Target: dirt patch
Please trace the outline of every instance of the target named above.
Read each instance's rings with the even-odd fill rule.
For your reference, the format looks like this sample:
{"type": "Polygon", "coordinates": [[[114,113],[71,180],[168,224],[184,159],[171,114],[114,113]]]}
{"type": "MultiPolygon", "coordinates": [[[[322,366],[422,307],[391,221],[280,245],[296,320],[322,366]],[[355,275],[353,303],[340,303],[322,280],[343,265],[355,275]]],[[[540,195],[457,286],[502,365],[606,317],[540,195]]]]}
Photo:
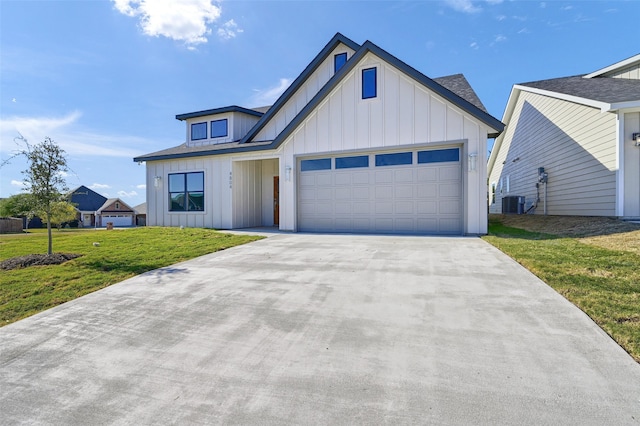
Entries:
{"type": "Polygon", "coordinates": [[[65,253],[55,253],[50,255],[46,254],[34,254],[7,259],[1,262],[0,263],[0,269],[9,270],[34,266],[57,265],[82,256],[81,254],[65,253]]]}
{"type": "Polygon", "coordinates": [[[602,217],[560,216],[524,215],[490,215],[490,220],[498,220],[505,226],[523,229],[532,232],[537,232],[561,236],[582,238],[627,233],[635,231],[640,231],[640,224],[622,221],[617,219],[602,217]]]}

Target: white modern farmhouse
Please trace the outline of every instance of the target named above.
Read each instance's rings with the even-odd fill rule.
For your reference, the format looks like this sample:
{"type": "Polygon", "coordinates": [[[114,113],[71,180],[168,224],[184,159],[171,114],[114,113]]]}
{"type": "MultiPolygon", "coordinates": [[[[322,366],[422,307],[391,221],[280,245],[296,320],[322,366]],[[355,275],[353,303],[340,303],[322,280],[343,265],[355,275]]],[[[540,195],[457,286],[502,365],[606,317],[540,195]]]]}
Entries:
{"type": "Polygon", "coordinates": [[[428,234],[482,234],[487,232],[486,182],[487,139],[499,136],[505,125],[489,114],[462,75],[431,79],[370,42],[360,45],[337,33],[273,105],[266,109],[253,109],[231,106],[177,115],[177,119],[186,122],[186,142],[176,147],[140,156],[133,161],[147,163],[147,225],[207,227],[223,229],[270,226],[289,231],[352,232],[428,234]]]}
{"type": "Polygon", "coordinates": [[[640,219],[640,54],[589,74],[524,83],[513,86],[503,119],[507,126],[506,131],[497,138],[489,160],[490,211],[498,214],[504,209],[516,212],[519,203],[521,212],[554,215],[607,216],[629,219],[640,219]]]}

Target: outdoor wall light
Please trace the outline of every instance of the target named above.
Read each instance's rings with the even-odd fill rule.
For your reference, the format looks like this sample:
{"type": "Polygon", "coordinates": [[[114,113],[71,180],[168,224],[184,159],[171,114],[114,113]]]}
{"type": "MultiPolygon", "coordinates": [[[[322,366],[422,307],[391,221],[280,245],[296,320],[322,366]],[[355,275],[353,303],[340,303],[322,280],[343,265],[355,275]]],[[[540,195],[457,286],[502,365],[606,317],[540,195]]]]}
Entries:
{"type": "Polygon", "coordinates": [[[290,181],[291,179],[291,174],[292,168],[290,165],[286,165],[288,166],[285,166],[285,179],[286,181],[290,181]]]}
{"type": "Polygon", "coordinates": [[[154,186],[155,188],[159,188],[162,180],[161,176],[155,176],[154,179],[154,186]]]}
{"type": "Polygon", "coordinates": [[[633,133],[632,138],[632,139],[635,143],[635,147],[636,146],[640,147],[640,132],[638,133],[633,133]]]}
{"type": "Polygon", "coordinates": [[[476,171],[477,169],[477,153],[472,153],[468,155],[468,170],[471,171],[476,171]]]}

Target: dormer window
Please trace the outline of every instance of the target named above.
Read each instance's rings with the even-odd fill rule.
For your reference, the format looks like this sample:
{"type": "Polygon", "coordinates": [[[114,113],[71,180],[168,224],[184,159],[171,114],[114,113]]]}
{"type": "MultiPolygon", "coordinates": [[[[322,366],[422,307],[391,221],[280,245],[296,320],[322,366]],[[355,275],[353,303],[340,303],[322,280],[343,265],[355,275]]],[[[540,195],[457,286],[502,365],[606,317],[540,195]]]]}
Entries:
{"type": "Polygon", "coordinates": [[[373,67],[373,68],[362,69],[362,99],[368,99],[377,97],[377,68],[373,67]]]}
{"type": "Polygon", "coordinates": [[[228,134],[228,120],[226,119],[211,121],[211,138],[217,138],[226,137],[228,134]]]}
{"type": "Polygon", "coordinates": [[[347,54],[346,52],[344,53],[336,54],[334,57],[334,73],[336,73],[346,64],[347,60],[347,54]]]}
{"type": "Polygon", "coordinates": [[[198,140],[207,139],[207,124],[208,123],[205,122],[201,123],[195,123],[191,125],[191,140],[198,140]]]}

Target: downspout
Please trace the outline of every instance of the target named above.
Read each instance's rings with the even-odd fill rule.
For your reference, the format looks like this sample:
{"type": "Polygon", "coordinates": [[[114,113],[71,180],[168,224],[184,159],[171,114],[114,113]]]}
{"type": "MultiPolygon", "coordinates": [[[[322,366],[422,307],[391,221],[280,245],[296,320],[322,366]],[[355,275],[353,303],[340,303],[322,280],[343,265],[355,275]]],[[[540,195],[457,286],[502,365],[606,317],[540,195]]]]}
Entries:
{"type": "Polygon", "coordinates": [[[544,167],[539,167],[538,170],[538,182],[544,184],[544,203],[543,214],[547,216],[547,191],[548,175],[545,171],[544,167]]]}

